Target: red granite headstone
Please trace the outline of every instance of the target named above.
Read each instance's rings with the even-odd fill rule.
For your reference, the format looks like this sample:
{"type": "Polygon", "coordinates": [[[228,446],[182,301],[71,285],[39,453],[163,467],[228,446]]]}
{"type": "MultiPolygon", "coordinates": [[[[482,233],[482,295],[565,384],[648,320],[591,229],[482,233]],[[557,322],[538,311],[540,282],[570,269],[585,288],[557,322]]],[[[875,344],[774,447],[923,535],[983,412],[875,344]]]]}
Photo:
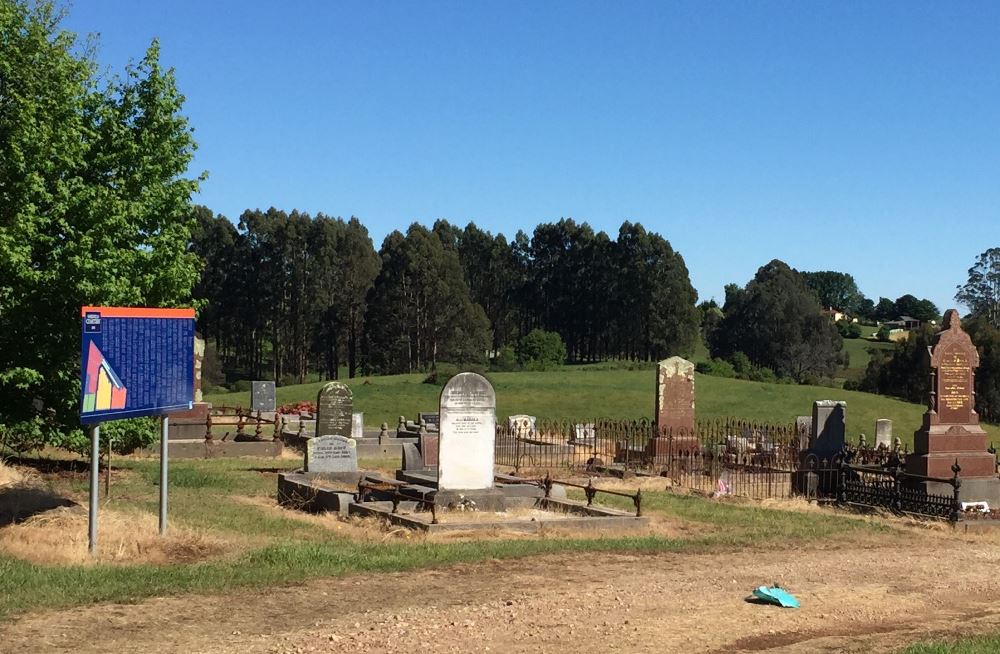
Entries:
{"type": "Polygon", "coordinates": [[[952,477],[952,465],[957,462],[960,467],[963,501],[987,501],[994,503],[1000,501],[1000,482],[997,478],[995,456],[987,451],[987,435],[980,425],[975,408],[974,373],[979,364],[979,355],[968,334],[962,329],[957,311],[952,309],[945,314],[943,328],[934,338],[933,344],[929,349],[932,381],[928,410],[924,415],[922,427],[914,433],[914,451],[906,460],[907,473],[940,478],[952,477]]]}

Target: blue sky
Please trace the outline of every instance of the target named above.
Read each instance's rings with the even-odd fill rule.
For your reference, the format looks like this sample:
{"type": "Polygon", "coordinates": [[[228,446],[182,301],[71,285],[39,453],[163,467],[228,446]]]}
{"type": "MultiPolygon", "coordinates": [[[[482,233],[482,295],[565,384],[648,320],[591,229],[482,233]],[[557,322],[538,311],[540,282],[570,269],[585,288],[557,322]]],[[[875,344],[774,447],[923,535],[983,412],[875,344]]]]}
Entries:
{"type": "Polygon", "coordinates": [[[64,25],[76,33],[100,33],[99,61],[114,72],[141,56],[152,37],[160,38],[163,64],[174,66],[199,146],[193,172],[210,172],[197,201],[235,220],[244,209],[271,206],[361,218],[378,246],[387,233],[416,221],[429,225],[439,217],[508,234],[567,216],[614,234],[626,218],[661,233],[683,254],[700,297],[722,299],[724,283],[746,283],[765,262],[777,257],[799,269],[849,271],[870,298],[914,293],[947,308],[977,254],[1000,243],[1000,2],[778,2],[253,2],[77,0],[64,25]]]}

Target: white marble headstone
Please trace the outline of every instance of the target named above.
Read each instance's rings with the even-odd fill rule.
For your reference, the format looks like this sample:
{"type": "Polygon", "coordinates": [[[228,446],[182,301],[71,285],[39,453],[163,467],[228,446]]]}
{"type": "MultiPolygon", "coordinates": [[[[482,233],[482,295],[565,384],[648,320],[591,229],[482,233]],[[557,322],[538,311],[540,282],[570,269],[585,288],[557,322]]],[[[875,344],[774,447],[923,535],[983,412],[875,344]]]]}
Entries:
{"type": "Polygon", "coordinates": [[[466,372],[453,376],[442,390],[440,398],[440,433],[438,461],[439,490],[469,490],[494,488],[494,447],[496,432],[496,398],[494,390],[488,380],[475,373],[466,372]]]}

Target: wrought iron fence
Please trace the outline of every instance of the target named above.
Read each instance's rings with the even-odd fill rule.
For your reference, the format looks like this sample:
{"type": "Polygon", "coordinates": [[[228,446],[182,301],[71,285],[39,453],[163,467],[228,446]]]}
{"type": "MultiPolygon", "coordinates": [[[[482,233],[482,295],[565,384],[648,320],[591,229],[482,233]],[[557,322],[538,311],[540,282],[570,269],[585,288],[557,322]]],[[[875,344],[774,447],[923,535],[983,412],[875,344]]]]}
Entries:
{"type": "Polygon", "coordinates": [[[792,475],[799,467],[799,444],[803,441],[793,423],[769,423],[730,418],[698,421],[694,430],[664,428],[660,430],[649,420],[596,419],[589,421],[540,421],[534,425],[498,426],[496,443],[496,462],[511,467],[518,473],[538,474],[563,471],[590,471],[617,474],[633,473],[668,477],[677,485],[698,490],[756,497],[788,497],[792,491],[792,475]]]}
{"type": "Polygon", "coordinates": [[[861,507],[881,508],[897,513],[945,519],[954,522],[959,519],[961,504],[959,500],[961,483],[959,475],[961,469],[957,462],[952,467],[953,476],[949,478],[935,478],[905,473],[900,459],[896,458],[885,465],[856,465],[845,460],[838,465],[837,503],[861,507]],[[945,494],[928,492],[928,483],[952,491],[945,494]]]}
{"type": "Polygon", "coordinates": [[[649,420],[596,419],[589,421],[560,420],[498,425],[495,456],[498,465],[512,467],[516,474],[543,475],[564,472],[592,472],[621,475],[630,474],[667,476],[677,486],[709,493],[729,494],[755,498],[786,498],[796,494],[833,500],[837,497],[841,463],[885,468],[907,454],[898,444],[894,448],[871,447],[863,440],[828,458],[820,458],[808,452],[809,434],[797,428],[794,423],[772,423],[733,418],[698,420],[693,430],[664,428],[660,430],[649,420]]]}

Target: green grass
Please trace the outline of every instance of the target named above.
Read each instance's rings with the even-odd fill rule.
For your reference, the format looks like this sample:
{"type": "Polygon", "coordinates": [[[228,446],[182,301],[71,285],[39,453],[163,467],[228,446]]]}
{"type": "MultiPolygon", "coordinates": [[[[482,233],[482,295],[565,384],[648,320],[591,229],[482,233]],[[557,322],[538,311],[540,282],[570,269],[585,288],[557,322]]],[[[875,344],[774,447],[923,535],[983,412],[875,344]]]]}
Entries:
{"type": "MultiPolygon", "coordinates": [[[[555,371],[539,372],[490,373],[496,391],[499,417],[523,412],[545,419],[629,418],[653,418],[655,374],[654,367],[634,371],[595,366],[568,366],[555,371]]],[[[895,433],[906,443],[912,443],[912,433],[921,425],[924,406],[866,393],[825,387],[772,384],[696,375],[696,407],[699,418],[734,417],[773,422],[792,422],[797,415],[810,415],[813,401],[821,399],[847,400],[847,429],[851,441],[864,432],[873,441],[875,421],[880,418],[893,419],[895,433]]],[[[354,394],[355,411],[365,412],[365,423],[372,428],[385,421],[393,428],[399,415],[415,418],[417,412],[436,410],[440,387],[422,383],[423,374],[346,379],[354,394]]],[[[314,400],[322,383],[277,388],[278,403],[314,400]]],[[[206,401],[221,404],[249,404],[249,394],[231,393],[206,397],[206,401]]],[[[992,440],[1000,441],[1000,427],[984,425],[992,440]]]]}
{"type": "MultiPolygon", "coordinates": [[[[172,594],[220,592],[300,582],[313,577],[396,571],[493,559],[505,559],[559,552],[617,552],[644,553],[705,551],[718,548],[786,546],[798,540],[848,538],[854,533],[884,529],[875,523],[851,517],[771,510],[752,505],[721,503],[663,492],[645,492],[644,514],[659,514],[707,526],[704,534],[690,538],[639,537],[545,538],[526,540],[485,540],[445,543],[396,539],[380,542],[357,541],[291,513],[268,510],[269,497],[255,504],[241,498],[269,495],[275,491],[274,461],[253,459],[217,460],[175,462],[171,469],[170,510],[171,528],[195,528],[220,537],[233,536],[250,541],[248,550],[199,564],[112,566],[39,566],[0,554],[0,618],[42,608],[62,608],[103,601],[136,602],[149,597],[172,594]]],[[[115,475],[111,500],[102,503],[102,510],[156,512],[158,462],[145,460],[123,460],[124,465],[115,475]]],[[[76,479],[52,477],[52,489],[82,499],[81,477],[76,479]]]]}
{"type": "MultiPolygon", "coordinates": [[[[849,368],[839,370],[836,377],[840,380],[850,379],[855,380],[862,378],[871,357],[869,349],[890,350],[895,348],[896,344],[874,341],[870,341],[865,338],[843,339],[843,351],[849,355],[849,368]]],[[[873,331],[874,328],[863,328],[863,330],[873,331]]]]}
{"type": "Polygon", "coordinates": [[[969,637],[958,639],[935,642],[918,643],[901,650],[900,654],[993,654],[1000,651],[1000,634],[994,634],[969,637]]]}

